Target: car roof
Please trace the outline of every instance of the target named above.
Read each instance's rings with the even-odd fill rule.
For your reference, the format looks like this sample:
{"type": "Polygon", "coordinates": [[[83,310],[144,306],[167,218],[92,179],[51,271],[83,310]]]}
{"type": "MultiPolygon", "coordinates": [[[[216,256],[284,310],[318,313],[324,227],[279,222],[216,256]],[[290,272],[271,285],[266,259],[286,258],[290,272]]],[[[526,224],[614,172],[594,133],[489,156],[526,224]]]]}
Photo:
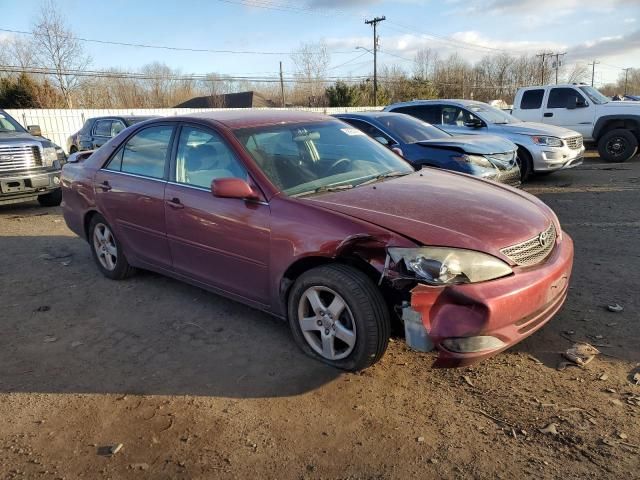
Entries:
{"type": "Polygon", "coordinates": [[[409,106],[432,105],[445,104],[459,106],[482,105],[487,105],[486,103],[474,100],[460,99],[439,99],[435,100],[417,100],[404,102],[400,102],[392,104],[385,108],[396,108],[402,106],[409,106]]]}
{"type": "Polygon", "coordinates": [[[391,116],[402,115],[396,112],[376,111],[365,111],[363,112],[354,112],[334,114],[335,118],[349,118],[376,119],[391,116]]]}
{"type": "Polygon", "coordinates": [[[317,122],[331,120],[332,118],[326,115],[318,113],[303,111],[265,110],[238,109],[234,110],[215,111],[196,113],[174,117],[170,117],[174,120],[186,121],[193,120],[206,120],[220,124],[232,129],[248,128],[272,125],[292,123],[317,122]]]}

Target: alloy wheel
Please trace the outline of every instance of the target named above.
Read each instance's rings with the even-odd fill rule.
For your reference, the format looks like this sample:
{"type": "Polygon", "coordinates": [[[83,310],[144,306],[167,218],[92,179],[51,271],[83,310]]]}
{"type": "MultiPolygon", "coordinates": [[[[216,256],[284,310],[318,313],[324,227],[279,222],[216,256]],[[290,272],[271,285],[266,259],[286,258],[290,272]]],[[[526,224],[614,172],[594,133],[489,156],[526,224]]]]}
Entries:
{"type": "Polygon", "coordinates": [[[619,157],[625,154],[626,148],[626,142],[624,138],[616,136],[612,138],[607,142],[606,147],[607,152],[613,156],[619,157]]]}
{"type": "Polygon", "coordinates": [[[108,226],[102,223],[96,223],[93,233],[93,244],[96,255],[101,265],[107,270],[112,271],[116,268],[118,252],[114,236],[108,226]]]}
{"type": "Polygon", "coordinates": [[[356,325],[352,314],[345,300],[336,292],[329,288],[321,286],[314,286],[307,289],[300,298],[298,306],[298,321],[305,340],[316,353],[329,360],[338,360],[346,358],[353,350],[356,344],[356,325]]]}

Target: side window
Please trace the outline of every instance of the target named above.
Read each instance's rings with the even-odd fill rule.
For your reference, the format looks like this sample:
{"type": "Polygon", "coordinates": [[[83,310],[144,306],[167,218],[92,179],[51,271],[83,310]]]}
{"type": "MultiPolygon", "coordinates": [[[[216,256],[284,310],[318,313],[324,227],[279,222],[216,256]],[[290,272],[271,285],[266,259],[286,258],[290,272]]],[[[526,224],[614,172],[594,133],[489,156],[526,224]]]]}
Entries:
{"type": "Polygon", "coordinates": [[[541,108],[544,95],[544,89],[535,89],[533,90],[528,90],[523,93],[521,100],[520,109],[539,109],[541,108]]]}
{"type": "Polygon", "coordinates": [[[144,129],[133,136],[126,143],[112,158],[106,168],[110,170],[118,170],[128,173],[159,179],[164,178],[165,167],[169,150],[173,128],[172,126],[158,126],[144,129]]]}
{"type": "Polygon", "coordinates": [[[369,136],[385,146],[395,143],[390,137],[380,130],[374,126],[366,122],[358,120],[350,119],[342,119],[365,133],[369,136]]]}
{"type": "Polygon", "coordinates": [[[436,105],[422,105],[420,106],[412,106],[400,107],[392,110],[395,113],[403,113],[414,117],[428,123],[437,125],[441,123],[440,110],[441,107],[436,105]]]}
{"type": "Polygon", "coordinates": [[[94,127],[93,135],[103,137],[111,137],[112,120],[97,120],[94,127]]]}
{"type": "Polygon", "coordinates": [[[454,106],[442,106],[442,119],[441,123],[444,125],[455,126],[464,126],[465,121],[471,114],[467,112],[466,116],[462,109],[458,107],[454,106]]]}
{"type": "Polygon", "coordinates": [[[580,100],[584,101],[584,99],[575,89],[571,88],[561,88],[554,88],[550,90],[547,106],[547,108],[567,108],[567,106],[576,104],[576,100],[580,100]]]}
{"type": "Polygon", "coordinates": [[[227,145],[219,135],[213,132],[192,127],[184,126],[181,132],[178,147],[176,162],[176,182],[205,188],[209,188],[213,179],[233,177],[247,179],[247,172],[237,159],[233,151],[227,145]]]}
{"type": "Polygon", "coordinates": [[[120,132],[126,128],[126,126],[119,120],[114,120],[112,123],[110,137],[114,137],[120,133],[120,132]]]}

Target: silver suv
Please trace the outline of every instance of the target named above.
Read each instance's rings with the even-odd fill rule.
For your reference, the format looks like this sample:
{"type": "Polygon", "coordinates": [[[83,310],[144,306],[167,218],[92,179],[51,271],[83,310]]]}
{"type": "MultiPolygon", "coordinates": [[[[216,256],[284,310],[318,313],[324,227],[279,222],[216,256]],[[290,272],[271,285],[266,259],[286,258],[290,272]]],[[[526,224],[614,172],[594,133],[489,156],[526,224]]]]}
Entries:
{"type": "Polygon", "coordinates": [[[409,114],[455,135],[468,134],[490,134],[505,137],[517,145],[522,181],[533,173],[548,173],[577,166],[582,163],[584,154],[583,138],[580,133],[562,127],[521,121],[509,114],[485,103],[471,100],[420,100],[409,102],[398,103],[385,107],[385,111],[409,114]]]}

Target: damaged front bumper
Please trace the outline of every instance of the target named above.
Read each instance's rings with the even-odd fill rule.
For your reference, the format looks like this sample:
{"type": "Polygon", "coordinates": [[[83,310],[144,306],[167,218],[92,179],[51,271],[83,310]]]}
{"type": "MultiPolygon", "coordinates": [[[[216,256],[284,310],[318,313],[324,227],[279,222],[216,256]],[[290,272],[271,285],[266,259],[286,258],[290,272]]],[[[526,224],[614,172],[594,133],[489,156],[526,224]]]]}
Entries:
{"type": "MultiPolygon", "coordinates": [[[[422,338],[420,346],[433,346],[439,351],[435,366],[442,367],[461,367],[477,362],[496,354],[519,342],[539,329],[557,313],[566,299],[573,261],[573,243],[570,237],[565,233],[551,255],[541,264],[531,267],[515,267],[511,276],[475,284],[465,284],[446,287],[436,287],[420,284],[412,288],[410,302],[404,305],[403,314],[405,321],[421,322],[428,339],[422,338]]],[[[414,333],[408,340],[409,344],[417,337],[414,333]]]]}

